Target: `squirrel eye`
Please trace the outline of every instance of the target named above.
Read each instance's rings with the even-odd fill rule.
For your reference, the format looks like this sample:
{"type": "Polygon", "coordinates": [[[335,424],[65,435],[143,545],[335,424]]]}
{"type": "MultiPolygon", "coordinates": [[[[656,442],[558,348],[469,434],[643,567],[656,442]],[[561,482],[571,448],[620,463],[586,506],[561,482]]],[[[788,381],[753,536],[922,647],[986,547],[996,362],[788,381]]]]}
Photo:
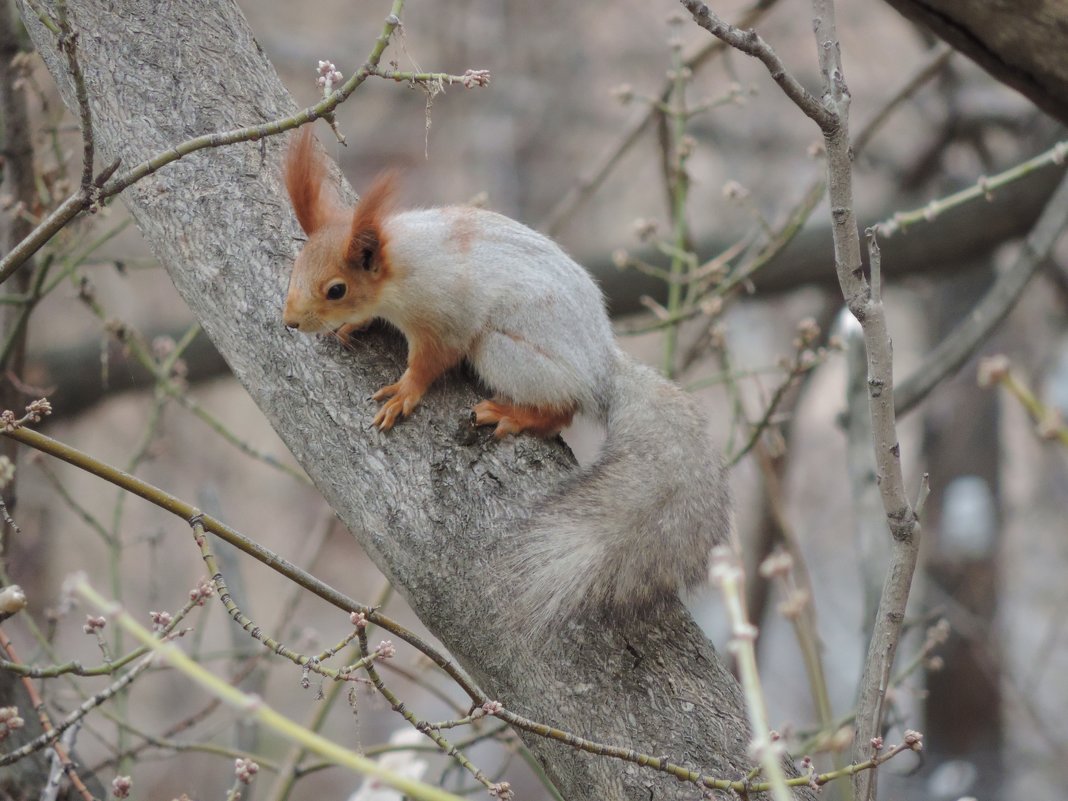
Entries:
{"type": "Polygon", "coordinates": [[[336,283],[329,286],[326,293],[327,298],[331,300],[338,300],[345,296],[346,290],[346,285],[343,283],[336,283]]]}

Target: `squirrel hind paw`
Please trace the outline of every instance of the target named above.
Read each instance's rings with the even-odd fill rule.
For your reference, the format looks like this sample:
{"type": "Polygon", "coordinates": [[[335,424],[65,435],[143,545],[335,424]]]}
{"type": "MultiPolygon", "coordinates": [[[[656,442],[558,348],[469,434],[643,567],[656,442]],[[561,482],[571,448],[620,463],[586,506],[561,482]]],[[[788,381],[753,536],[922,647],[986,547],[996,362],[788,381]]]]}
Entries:
{"type": "Polygon", "coordinates": [[[481,401],[473,409],[474,422],[476,426],[496,425],[494,436],[499,439],[511,434],[530,433],[536,436],[547,438],[555,436],[565,427],[570,424],[574,414],[574,408],[564,410],[518,405],[499,399],[481,401]]]}

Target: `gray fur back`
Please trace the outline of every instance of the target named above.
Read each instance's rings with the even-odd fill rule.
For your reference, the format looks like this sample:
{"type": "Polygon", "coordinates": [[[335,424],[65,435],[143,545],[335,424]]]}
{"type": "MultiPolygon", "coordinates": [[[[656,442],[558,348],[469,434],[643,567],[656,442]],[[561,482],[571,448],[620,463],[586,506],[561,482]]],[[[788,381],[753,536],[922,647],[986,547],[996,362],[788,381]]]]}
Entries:
{"type": "Polygon", "coordinates": [[[706,438],[704,421],[689,395],[655,371],[620,353],[612,383],[607,412],[607,441],[594,466],[563,486],[517,534],[510,566],[521,589],[518,601],[524,627],[538,633],[559,624],[576,611],[596,607],[614,616],[631,615],[648,610],[676,594],[681,587],[691,587],[706,581],[710,549],[728,537],[729,499],[719,452],[706,438]]]}

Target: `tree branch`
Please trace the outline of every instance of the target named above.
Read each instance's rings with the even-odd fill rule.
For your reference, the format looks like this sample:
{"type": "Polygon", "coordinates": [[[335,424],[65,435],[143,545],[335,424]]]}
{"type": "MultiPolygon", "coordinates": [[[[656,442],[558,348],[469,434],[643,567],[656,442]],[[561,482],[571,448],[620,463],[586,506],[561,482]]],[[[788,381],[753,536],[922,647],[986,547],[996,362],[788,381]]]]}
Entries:
{"type": "Polygon", "coordinates": [[[682,4],[692,15],[696,23],[717,38],[738,50],[756,58],[764,64],[771,77],[791,100],[824,131],[835,124],[835,118],[820,101],[806,89],[787,70],[777,55],[765,41],[753,30],[743,30],[727,23],[717,16],[705,3],[698,0],[681,0],[682,4]]]}
{"type": "Polygon", "coordinates": [[[1060,0],[1034,0],[1027,5],[1025,14],[1017,0],[888,0],[889,4],[910,19],[928,27],[937,35],[973,60],[995,78],[1025,95],[1042,110],[1068,124],[1068,63],[1063,45],[1064,30],[1068,22],[1068,7],[1060,0]]]}
{"type": "MultiPolygon", "coordinates": [[[[568,220],[572,219],[577,209],[596,192],[622,158],[650,127],[659,115],[659,105],[650,104],[614,145],[603,152],[594,167],[585,172],[544,217],[538,227],[552,236],[557,235],[568,220]]],[[[685,66],[694,72],[726,49],[727,43],[718,40],[708,42],[684,61],[685,66]]],[[[779,0],[759,0],[739,19],[739,27],[745,28],[756,24],[779,0]]],[[[661,104],[668,102],[674,81],[669,78],[662,85],[657,95],[661,104]]]]}
{"type": "Polygon", "coordinates": [[[938,383],[961,367],[1009,314],[1031,278],[1048,259],[1052,250],[1068,222],[1068,178],[1064,178],[1028,237],[1012,267],[1000,273],[994,283],[962,322],[930,352],[908,378],[900,383],[894,392],[895,406],[899,415],[906,414],[922,401],[938,383]]]}
{"type": "MultiPolygon", "coordinates": [[[[857,763],[871,752],[872,744],[882,731],[883,701],[900,636],[901,627],[918,553],[920,529],[918,519],[905,493],[894,407],[892,349],[881,293],[882,280],[879,248],[872,234],[869,239],[870,286],[864,275],[852,190],[852,156],[849,131],[850,94],[843,71],[833,0],[812,0],[813,23],[823,87],[822,104],[795,85],[797,81],[781,73],[782,63],[768,56],[766,47],[754,46],[755,36],[741,37],[720,22],[702,2],[681,0],[701,26],[734,46],[759,58],[795,104],[820,126],[827,154],[828,190],[831,210],[835,272],[848,309],[861,325],[867,359],[868,393],[878,485],[885,515],[893,541],[889,567],[860,684],[852,756],[857,763]]],[[[874,798],[875,776],[865,772],[854,777],[855,796],[863,801],[874,798]]]]}

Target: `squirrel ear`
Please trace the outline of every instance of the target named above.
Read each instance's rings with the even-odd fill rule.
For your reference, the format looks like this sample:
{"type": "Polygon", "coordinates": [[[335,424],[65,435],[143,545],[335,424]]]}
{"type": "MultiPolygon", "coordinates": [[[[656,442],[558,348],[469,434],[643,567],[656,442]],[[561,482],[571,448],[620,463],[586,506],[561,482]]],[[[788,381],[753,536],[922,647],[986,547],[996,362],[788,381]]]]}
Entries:
{"type": "Polygon", "coordinates": [[[362,196],[354,211],[346,260],[353,268],[376,271],[387,266],[383,253],[385,242],[384,221],[388,216],[393,204],[396,176],[391,172],[385,172],[376,177],[369,188],[362,196]]]}
{"type": "Polygon", "coordinates": [[[376,272],[382,267],[382,261],[379,257],[381,246],[377,231],[373,229],[365,229],[358,234],[354,234],[350,240],[346,254],[346,261],[352,269],[370,272],[376,272]]]}
{"type": "Polygon", "coordinates": [[[335,204],[323,196],[329,169],[325,159],[316,149],[314,137],[310,125],[306,125],[291,141],[285,161],[284,172],[286,186],[296,215],[303,230],[310,235],[320,228],[337,213],[335,204]]]}

